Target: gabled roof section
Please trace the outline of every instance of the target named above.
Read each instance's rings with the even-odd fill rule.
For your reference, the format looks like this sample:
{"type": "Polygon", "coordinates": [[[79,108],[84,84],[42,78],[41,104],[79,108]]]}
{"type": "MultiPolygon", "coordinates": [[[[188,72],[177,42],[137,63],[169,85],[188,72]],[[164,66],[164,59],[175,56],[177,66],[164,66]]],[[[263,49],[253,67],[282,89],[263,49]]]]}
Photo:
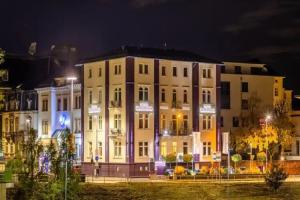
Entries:
{"type": "Polygon", "coordinates": [[[82,63],[86,63],[98,61],[111,59],[129,56],[139,57],[152,58],[162,59],[173,60],[181,61],[198,62],[218,64],[222,63],[216,60],[205,57],[189,51],[181,50],[170,49],[158,48],[138,47],[128,46],[122,46],[122,47],[103,54],[98,56],[86,59],[82,61],[82,63]]]}

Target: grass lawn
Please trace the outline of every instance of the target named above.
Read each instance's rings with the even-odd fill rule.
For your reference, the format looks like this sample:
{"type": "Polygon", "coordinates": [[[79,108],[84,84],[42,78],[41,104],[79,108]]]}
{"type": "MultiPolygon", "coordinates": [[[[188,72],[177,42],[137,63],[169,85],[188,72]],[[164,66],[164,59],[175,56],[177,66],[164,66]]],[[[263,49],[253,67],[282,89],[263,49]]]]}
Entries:
{"type": "Polygon", "coordinates": [[[164,199],[175,199],[182,200],[186,199],[191,200],[199,199],[210,200],[218,199],[223,200],[240,200],[253,199],[257,200],[274,199],[285,199],[287,200],[300,199],[300,183],[284,183],[282,187],[276,192],[272,192],[266,187],[264,183],[239,183],[233,184],[193,183],[184,183],[129,183],[107,184],[83,184],[80,193],[80,198],[87,200],[104,199],[102,200],[115,199],[113,200],[122,199],[128,200],[131,199],[151,199],[155,200],[164,199]]]}

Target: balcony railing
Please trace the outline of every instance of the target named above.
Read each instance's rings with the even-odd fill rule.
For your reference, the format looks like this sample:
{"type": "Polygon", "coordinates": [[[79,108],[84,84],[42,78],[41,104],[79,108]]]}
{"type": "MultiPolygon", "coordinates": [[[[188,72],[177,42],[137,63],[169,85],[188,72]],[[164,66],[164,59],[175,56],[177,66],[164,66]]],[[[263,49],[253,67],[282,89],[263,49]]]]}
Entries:
{"type": "Polygon", "coordinates": [[[110,103],[110,107],[113,108],[120,108],[121,106],[121,101],[111,101],[110,103]]]}
{"type": "Polygon", "coordinates": [[[109,136],[110,137],[118,137],[122,136],[122,132],[121,129],[120,129],[115,128],[111,129],[109,136]]]}
{"type": "MultiPolygon", "coordinates": [[[[160,135],[161,136],[177,136],[177,130],[175,129],[176,130],[172,129],[163,129],[165,130],[161,130],[160,135]]],[[[178,132],[178,136],[187,136],[192,134],[192,130],[188,129],[179,129],[178,132]]]]}

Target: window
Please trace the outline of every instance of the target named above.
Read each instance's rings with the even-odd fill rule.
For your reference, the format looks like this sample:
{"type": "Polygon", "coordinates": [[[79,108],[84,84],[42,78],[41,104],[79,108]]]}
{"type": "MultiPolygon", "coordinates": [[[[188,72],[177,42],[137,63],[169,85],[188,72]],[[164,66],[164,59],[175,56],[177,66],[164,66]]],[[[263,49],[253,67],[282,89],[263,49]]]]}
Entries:
{"type": "Polygon", "coordinates": [[[81,107],[81,96],[75,96],[75,109],[80,109],[81,107]]]}
{"type": "Polygon", "coordinates": [[[187,142],[183,142],[183,152],[184,156],[186,154],[188,154],[188,143],[187,142]]]}
{"type": "Polygon", "coordinates": [[[92,142],[89,142],[89,152],[88,157],[91,158],[93,157],[92,150],[92,142]]]}
{"type": "Polygon", "coordinates": [[[204,115],[202,121],[202,126],[203,130],[208,130],[212,128],[212,120],[210,115],[204,115]]]}
{"type": "Polygon", "coordinates": [[[69,108],[66,106],[68,106],[67,102],[67,98],[63,98],[63,111],[65,111],[69,108]]]}
{"type": "Polygon", "coordinates": [[[99,130],[102,130],[103,126],[102,120],[103,122],[102,117],[103,116],[99,115],[98,120],[98,126],[99,130]]]}
{"type": "Polygon", "coordinates": [[[10,132],[14,132],[14,121],[13,117],[10,117],[10,119],[9,122],[10,120],[9,127],[10,125],[9,129],[10,127],[10,132]]]}
{"type": "Polygon", "coordinates": [[[176,115],[172,115],[172,129],[175,133],[177,129],[177,120],[176,115]]]}
{"type": "Polygon", "coordinates": [[[187,96],[187,90],[184,90],[183,101],[184,103],[188,103],[187,100],[188,99],[187,96]]]}
{"type": "Polygon", "coordinates": [[[19,119],[17,116],[15,119],[15,132],[18,132],[19,130],[19,119]]]}
{"type": "Polygon", "coordinates": [[[202,72],[203,78],[211,78],[211,69],[209,68],[204,68],[202,72]]]}
{"type": "Polygon", "coordinates": [[[162,66],[162,74],[160,75],[165,76],[166,76],[166,67],[164,66],[162,66]]]}
{"type": "Polygon", "coordinates": [[[48,111],[48,100],[47,99],[43,99],[42,102],[42,111],[48,111]]]}
{"type": "Polygon", "coordinates": [[[102,90],[100,89],[98,93],[98,103],[101,104],[102,102],[102,90]]]}
{"type": "Polygon", "coordinates": [[[274,95],[276,96],[280,95],[278,93],[278,88],[275,88],[274,91],[274,95]]]}
{"type": "Polygon", "coordinates": [[[89,69],[88,74],[88,78],[92,78],[92,69],[89,69]]]}
{"type": "Polygon", "coordinates": [[[224,127],[224,120],[223,116],[220,116],[220,126],[223,127],[224,127]]]}
{"type": "Polygon", "coordinates": [[[237,74],[241,74],[241,66],[235,66],[235,73],[237,74]]]}
{"type": "Polygon", "coordinates": [[[244,110],[248,110],[248,99],[242,99],[241,106],[242,109],[244,110]]]}
{"type": "Polygon", "coordinates": [[[116,141],[115,143],[114,141],[114,156],[117,157],[121,157],[121,142],[116,141]]]}
{"type": "Polygon", "coordinates": [[[92,91],[89,91],[89,104],[92,104],[92,91]]]}
{"type": "Polygon", "coordinates": [[[30,110],[32,105],[32,100],[31,99],[27,99],[27,109],[30,110]]]}
{"type": "Polygon", "coordinates": [[[61,99],[59,99],[61,98],[57,99],[57,111],[61,111],[61,99]]]}
{"type": "Polygon", "coordinates": [[[9,132],[9,119],[7,118],[5,118],[5,131],[8,132],[9,132]]]}
{"type": "Polygon", "coordinates": [[[177,142],[172,142],[172,151],[173,153],[177,153],[177,142]]]}
{"type": "Polygon", "coordinates": [[[139,156],[141,157],[148,156],[148,142],[139,142],[139,156]]]}
{"type": "Polygon", "coordinates": [[[120,75],[121,73],[121,65],[115,65],[114,68],[114,74],[116,75],[120,75]]]}
{"type": "Polygon", "coordinates": [[[91,114],[90,116],[89,114],[88,121],[88,129],[91,130],[92,130],[93,119],[91,114]]]}
{"type": "Polygon", "coordinates": [[[183,115],[183,129],[186,131],[188,128],[188,115],[183,115]]]}
{"type": "Polygon", "coordinates": [[[139,64],[139,74],[148,74],[148,65],[144,64],[139,64]]]}
{"type": "Polygon", "coordinates": [[[184,77],[188,77],[188,69],[185,67],[183,72],[184,76],[184,77]]]}
{"type": "Polygon", "coordinates": [[[165,89],[162,89],[161,92],[161,102],[165,102],[165,89]]]}
{"type": "Polygon", "coordinates": [[[102,157],[103,155],[103,147],[102,142],[99,142],[98,147],[98,153],[99,157],[102,157]]]}
{"type": "Polygon", "coordinates": [[[139,114],[139,128],[141,129],[145,129],[149,128],[149,115],[147,114],[139,114]]]}
{"type": "Polygon", "coordinates": [[[140,87],[139,90],[139,101],[148,101],[148,88],[146,87],[140,87]]]}
{"type": "Polygon", "coordinates": [[[99,67],[98,72],[98,77],[101,77],[102,75],[102,69],[103,68],[99,67]]]}
{"type": "Polygon", "coordinates": [[[161,156],[166,156],[167,154],[167,143],[165,142],[161,142],[161,145],[160,150],[161,156]]]}
{"type": "Polygon", "coordinates": [[[176,102],[177,98],[177,94],[176,89],[173,89],[172,94],[172,102],[176,102]]]}
{"type": "Polygon", "coordinates": [[[42,123],[42,134],[44,135],[48,135],[48,121],[47,120],[43,120],[42,123]]]}
{"type": "Polygon", "coordinates": [[[226,69],[225,65],[222,65],[221,68],[221,73],[226,73],[226,69]]]}
{"type": "Polygon", "coordinates": [[[229,104],[231,104],[230,97],[230,82],[221,82],[221,109],[230,109],[231,105],[229,104]]]}
{"type": "Polygon", "coordinates": [[[177,75],[177,68],[175,67],[173,67],[173,76],[176,77],[177,75]]]}
{"type": "Polygon", "coordinates": [[[114,128],[120,130],[121,128],[121,114],[114,114],[114,128]]]}
{"type": "Polygon", "coordinates": [[[233,117],[232,120],[233,127],[239,127],[239,118],[237,117],[233,117]]]}
{"type": "Polygon", "coordinates": [[[248,92],[248,82],[242,82],[242,92],[248,92]]]}
{"type": "Polygon", "coordinates": [[[166,116],[163,114],[161,114],[161,128],[162,130],[166,129],[166,116]]]}
{"type": "Polygon", "coordinates": [[[207,156],[211,155],[211,142],[203,142],[203,156],[207,156]]]}
{"type": "Polygon", "coordinates": [[[207,90],[203,89],[202,94],[202,102],[206,104],[212,103],[211,102],[211,94],[210,90],[207,90]]]}
{"type": "Polygon", "coordinates": [[[119,103],[120,106],[121,104],[121,88],[115,88],[114,93],[114,101],[119,103]]]}
{"type": "Polygon", "coordinates": [[[81,132],[81,119],[79,118],[75,118],[74,122],[75,120],[75,132],[77,133],[81,132]]]}

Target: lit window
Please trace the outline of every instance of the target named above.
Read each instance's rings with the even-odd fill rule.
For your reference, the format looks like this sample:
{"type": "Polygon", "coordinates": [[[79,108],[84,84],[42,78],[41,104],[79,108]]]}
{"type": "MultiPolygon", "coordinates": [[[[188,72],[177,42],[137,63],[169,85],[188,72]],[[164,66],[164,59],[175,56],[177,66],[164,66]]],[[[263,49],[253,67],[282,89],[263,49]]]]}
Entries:
{"type": "Polygon", "coordinates": [[[42,111],[45,111],[43,112],[48,111],[48,100],[47,99],[43,99],[42,102],[42,111]]]}
{"type": "Polygon", "coordinates": [[[103,155],[103,149],[102,142],[99,142],[98,146],[99,144],[98,149],[98,153],[99,157],[102,157],[103,155]]]}
{"type": "Polygon", "coordinates": [[[162,150],[160,152],[162,156],[166,156],[167,154],[167,146],[166,142],[161,142],[161,146],[160,150],[162,150]]]}
{"type": "Polygon", "coordinates": [[[203,142],[203,156],[207,156],[211,155],[211,142],[203,142]]]}
{"type": "Polygon", "coordinates": [[[120,157],[121,155],[121,151],[122,153],[121,148],[121,142],[116,141],[115,143],[114,141],[114,157],[120,157]]]}
{"type": "Polygon", "coordinates": [[[163,114],[161,114],[161,128],[162,130],[166,129],[166,116],[163,114]]]}
{"type": "Polygon", "coordinates": [[[48,135],[48,121],[47,120],[43,120],[42,123],[42,134],[44,135],[48,135]]]}

